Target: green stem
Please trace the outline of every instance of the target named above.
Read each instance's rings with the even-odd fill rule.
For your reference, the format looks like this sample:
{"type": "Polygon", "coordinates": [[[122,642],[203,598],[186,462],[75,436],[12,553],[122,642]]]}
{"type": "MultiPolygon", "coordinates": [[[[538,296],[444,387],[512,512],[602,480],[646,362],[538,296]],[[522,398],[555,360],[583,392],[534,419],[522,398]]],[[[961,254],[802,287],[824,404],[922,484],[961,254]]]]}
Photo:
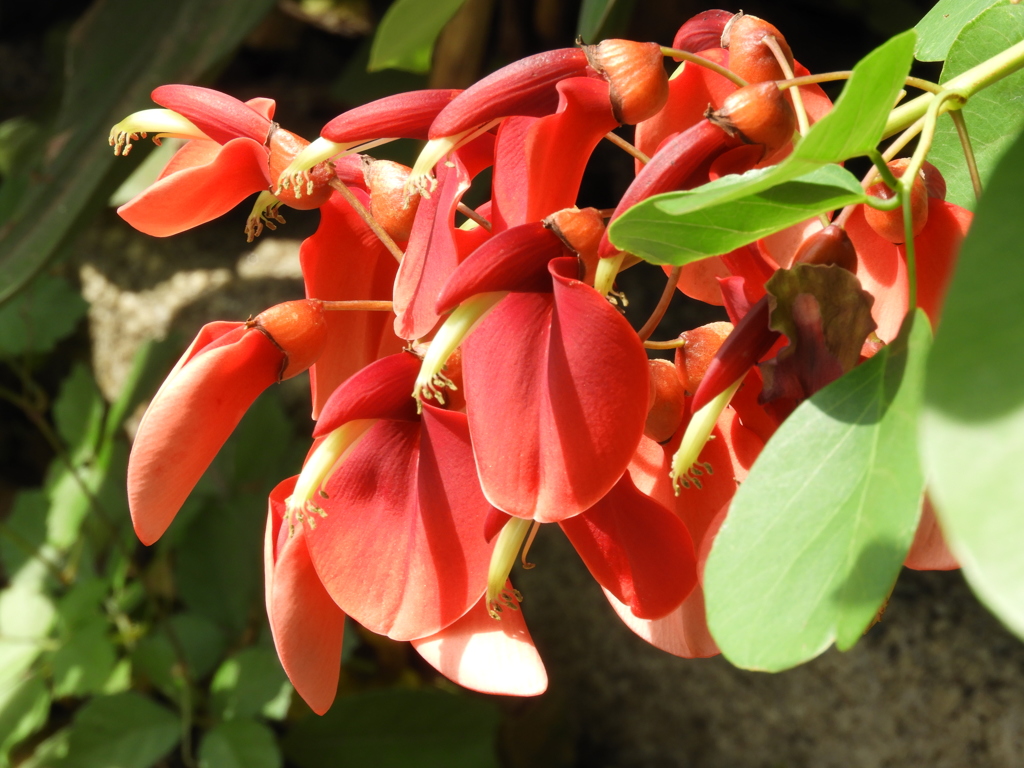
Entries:
{"type": "Polygon", "coordinates": [[[728,79],[739,87],[743,87],[748,84],[745,80],[734,73],[730,70],[710,60],[695,54],[668,47],[662,47],[661,50],[664,56],[671,57],[702,66],[728,79]]]}
{"type": "Polygon", "coordinates": [[[963,114],[960,110],[949,113],[957,131],[971,180],[976,200],[982,196],[982,184],[979,171],[963,114]]]}
{"type": "MultiPolygon", "coordinates": [[[[943,89],[956,94],[965,100],[986,87],[1010,75],[1024,67],[1024,41],[1022,41],[950,80],[943,85],[943,89]]],[[[895,109],[890,114],[883,135],[887,137],[902,131],[923,116],[932,102],[936,99],[936,94],[926,93],[895,109]]],[[[954,105],[946,103],[940,112],[958,108],[954,105]]]]}
{"type": "Polygon", "coordinates": [[[908,311],[912,313],[917,305],[917,295],[916,264],[913,231],[913,213],[911,203],[911,192],[916,175],[909,173],[909,167],[908,172],[904,174],[899,185],[898,200],[903,204],[902,208],[904,228],[908,287],[908,311]]]}
{"type": "Polygon", "coordinates": [[[878,173],[882,178],[884,182],[891,190],[897,190],[898,181],[889,168],[884,158],[875,148],[868,155],[878,173]]]}

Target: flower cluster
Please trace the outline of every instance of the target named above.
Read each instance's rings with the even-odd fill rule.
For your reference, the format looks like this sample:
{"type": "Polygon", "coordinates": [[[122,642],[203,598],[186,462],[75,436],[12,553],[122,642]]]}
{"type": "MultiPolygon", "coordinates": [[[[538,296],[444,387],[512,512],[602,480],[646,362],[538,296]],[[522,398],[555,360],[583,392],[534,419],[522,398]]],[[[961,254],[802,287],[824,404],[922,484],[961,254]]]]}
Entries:
{"type": "MultiPolygon", "coordinates": [[[[250,237],[280,218],[280,205],[321,210],[321,225],[300,249],[307,299],[272,307],[246,323],[214,323],[204,327],[155,396],[138,430],[127,482],[135,530],[146,545],[159,538],[249,405],[268,385],[311,368],[314,441],[300,475],[282,481],[270,496],[265,545],[267,607],[278,653],[296,689],[317,713],[328,709],[336,692],[345,615],[371,631],[408,642],[443,675],[475,690],[529,696],[545,690],[546,678],[508,574],[542,523],[561,527],[625,624],[652,644],[683,657],[709,656],[719,652],[705,622],[702,565],[737,487],[774,431],[801,401],[862,362],[895,337],[912,295],[935,322],[968,213],[945,202],[941,176],[930,166],[921,172],[913,209],[917,290],[910,287],[901,213],[856,206],[829,220],[814,219],[725,254],[671,270],[666,290],[725,307],[731,320],[681,332],[673,362],[649,358],[646,345],[660,313],[638,331],[623,317],[614,277],[638,260],[608,239],[607,223],[652,195],[775,164],[792,150],[794,135],[829,112],[831,102],[817,85],[788,86],[785,81],[804,74],[778,29],[755,17],[709,10],[683,25],[670,48],[624,40],[547,52],[512,63],[464,91],[432,90],[394,95],[341,114],[310,144],[272,123],[273,103],[259,98],[245,104],[216,91],[183,85],[158,87],[152,98],[166,109],[135,114],[113,128],[110,141],[119,151],[144,132],[188,138],[156,183],[119,211],[134,227],[157,236],[171,235],[224,213],[248,195],[260,193],[248,226],[250,237]],[[607,137],[635,156],[637,175],[613,211],[574,208],[590,154],[607,137]],[[357,153],[395,137],[427,140],[413,169],[357,153]],[[489,200],[472,211],[461,200],[481,171],[492,168],[489,200]],[[624,124],[636,126],[632,145],[610,132],[624,124]],[[687,59],[670,79],[664,56],[687,59]]],[[[928,513],[907,564],[927,568],[955,568],[928,513]]]]}

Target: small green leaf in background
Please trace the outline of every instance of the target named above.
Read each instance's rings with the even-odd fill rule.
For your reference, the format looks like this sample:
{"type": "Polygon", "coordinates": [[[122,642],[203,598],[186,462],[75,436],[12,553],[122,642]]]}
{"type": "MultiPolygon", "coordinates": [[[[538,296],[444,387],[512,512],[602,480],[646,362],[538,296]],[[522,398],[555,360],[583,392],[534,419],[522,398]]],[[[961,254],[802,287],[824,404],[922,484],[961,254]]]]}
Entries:
{"type": "Polygon", "coordinates": [[[387,10],[376,32],[370,54],[368,69],[372,72],[383,69],[392,68],[418,73],[424,73],[430,70],[434,44],[442,29],[466,0],[396,0],[387,10]]]}
{"type": "MultiPolygon", "coordinates": [[[[1024,126],[1024,71],[1019,71],[976,93],[961,110],[971,141],[983,186],[987,183],[998,160],[1024,126]]],[[[1001,4],[986,11],[965,26],[949,51],[939,82],[945,82],[1024,39],[1024,6],[1017,4],[1001,4]]],[[[942,173],[947,185],[947,200],[968,209],[975,208],[975,196],[959,138],[951,118],[944,116],[939,120],[929,159],[942,173]]]]}
{"type": "Polygon", "coordinates": [[[40,355],[51,351],[58,341],[71,333],[86,313],[89,304],[62,278],[41,274],[14,300],[0,306],[0,356],[13,356],[31,352],[40,355]]]}
{"type": "Polygon", "coordinates": [[[48,637],[55,620],[56,612],[52,602],[46,595],[32,588],[19,584],[0,591],[0,685],[8,684],[22,675],[42,652],[44,640],[48,637]]]}
{"type": "Polygon", "coordinates": [[[48,768],[150,768],[177,744],[180,734],[180,725],[177,717],[164,707],[137,693],[128,692],[91,699],[77,711],[67,739],[67,754],[62,760],[40,765],[48,768]]]}
{"type": "Polygon", "coordinates": [[[51,573],[50,567],[53,563],[55,551],[46,544],[47,526],[46,519],[50,501],[43,491],[34,489],[18,492],[9,516],[0,526],[0,561],[4,574],[12,585],[22,586],[38,592],[51,573]]]}
{"type": "MultiPolygon", "coordinates": [[[[827,165],[807,175],[720,205],[692,210],[694,204],[700,205],[708,188],[656,196],[637,205],[610,225],[612,237],[617,246],[657,264],[683,265],[709,256],[723,254],[822,213],[864,201],[865,196],[859,182],[851,173],[836,165],[827,165]]],[[[706,186],[743,184],[746,176],[727,176],[706,186]]]]}
{"type": "Polygon", "coordinates": [[[37,674],[18,681],[12,681],[0,685],[0,766],[6,768],[9,764],[9,752],[16,744],[37,731],[45,725],[49,714],[50,704],[50,695],[42,679],[37,674]]]}
{"type": "Polygon", "coordinates": [[[1006,2],[1006,0],[939,0],[914,28],[918,36],[918,40],[915,52],[916,58],[921,61],[941,61],[945,59],[951,46],[963,27],[987,8],[999,2],[1006,2]]]}
{"type": "Polygon", "coordinates": [[[925,364],[931,334],[927,317],[917,310],[908,338],[906,323],[898,340],[800,405],[771,438],[736,495],[708,559],[704,578],[709,626],[724,655],[738,667],[769,671],[783,670],[814,658],[834,641],[842,651],[852,647],[868,627],[891,590],[914,535],[920,510],[924,481],[917,454],[916,435],[925,364]]]}
{"type": "MultiPolygon", "coordinates": [[[[284,689],[290,700],[291,686],[274,651],[270,648],[252,647],[243,650],[224,662],[216,672],[210,686],[211,698],[210,707],[221,720],[255,717],[260,714],[266,714],[265,708],[276,703],[284,689]]],[[[272,711],[270,715],[276,715],[277,711],[272,711]]]]}
{"type": "Polygon", "coordinates": [[[199,748],[199,768],[280,768],[283,762],[274,733],[264,724],[248,719],[240,719],[219,724],[205,734],[199,748]]]}
{"type": "Polygon", "coordinates": [[[392,689],[340,697],[324,717],[309,717],[295,724],[283,742],[284,756],[301,768],[411,768],[498,768],[495,746],[498,712],[489,702],[434,690],[412,690],[392,689]]]}
{"type": "Polygon", "coordinates": [[[990,609],[1015,632],[1024,638],[1024,513],[1024,472],[1020,469],[1024,450],[1024,313],[1020,310],[1024,289],[1024,261],[1021,257],[1024,228],[1020,207],[1024,194],[1024,137],[1019,135],[996,167],[963,247],[928,367],[921,444],[931,495],[947,540],[973,589],[990,609]]]}
{"type": "Polygon", "coordinates": [[[54,418],[58,433],[67,446],[72,461],[76,463],[92,458],[97,448],[103,424],[105,403],[87,365],[78,362],[62,384],[59,394],[54,404],[54,418]]]}
{"type": "Polygon", "coordinates": [[[58,603],[58,636],[60,644],[49,660],[53,671],[53,691],[55,697],[81,696],[103,692],[117,662],[116,650],[110,637],[112,629],[102,610],[102,601],[107,597],[108,585],[103,579],[87,578],[79,581],[58,603]]]}

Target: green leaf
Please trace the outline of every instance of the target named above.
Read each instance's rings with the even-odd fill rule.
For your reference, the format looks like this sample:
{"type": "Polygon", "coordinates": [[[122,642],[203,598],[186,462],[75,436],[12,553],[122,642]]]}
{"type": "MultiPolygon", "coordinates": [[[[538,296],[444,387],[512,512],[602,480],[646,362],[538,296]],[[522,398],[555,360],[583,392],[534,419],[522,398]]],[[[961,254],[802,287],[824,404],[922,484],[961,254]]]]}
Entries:
{"type": "Polygon", "coordinates": [[[116,158],[105,140],[111,126],[134,111],[151,106],[149,92],[162,83],[193,82],[236,47],[274,4],[273,0],[182,0],[170,3],[140,3],[133,0],[102,0],[95,2],[69,35],[63,70],[68,73],[59,114],[44,143],[50,150],[19,191],[20,203],[0,231],[0,303],[8,299],[46,265],[99,189],[116,158]]]}
{"type": "Polygon", "coordinates": [[[19,584],[0,591],[0,685],[5,685],[18,678],[31,666],[42,651],[43,643],[54,623],[56,612],[50,599],[35,589],[19,584]]]}
{"type": "Polygon", "coordinates": [[[305,719],[295,724],[283,742],[285,756],[301,768],[360,768],[371,765],[375,768],[496,768],[495,740],[498,718],[497,710],[488,702],[433,690],[410,690],[392,689],[339,698],[324,717],[305,719]]]}
{"type": "Polygon", "coordinates": [[[964,26],[987,8],[999,2],[1004,2],[1008,0],[939,0],[915,27],[918,37],[915,53],[917,59],[921,61],[941,61],[945,59],[950,48],[964,26]]]}
{"type": "Polygon", "coordinates": [[[46,514],[49,508],[48,497],[40,490],[34,489],[18,493],[8,519],[0,524],[0,557],[6,577],[14,584],[38,591],[51,574],[47,562],[54,563],[55,551],[46,545],[46,514]]]}
{"type": "Polygon", "coordinates": [[[1024,638],[1024,562],[1019,551],[1024,535],[1021,501],[1024,497],[1024,476],[1019,461],[1024,452],[1024,317],[1019,309],[1024,286],[1024,261],[1020,257],[1020,245],[1024,238],[1024,221],[1020,214],[1020,202],[1024,197],[1024,138],[1016,139],[995,169],[961,253],[927,371],[925,410],[921,435],[921,449],[929,481],[929,489],[943,529],[967,579],[982,601],[1016,633],[1024,638]]]}
{"type": "MultiPolygon", "coordinates": [[[[815,124],[786,160],[776,166],[736,176],[729,176],[691,191],[666,194],[657,198],[659,205],[667,205],[669,200],[686,199],[679,212],[694,213],[752,197],[772,188],[811,173],[823,166],[868,153],[881,140],[890,109],[902,87],[912,61],[913,31],[908,31],[889,40],[859,62],[831,112],[815,124]]],[[[632,248],[629,244],[630,218],[644,214],[636,213],[645,203],[631,209],[617,219],[609,229],[609,237],[617,247],[658,263],[660,257],[645,250],[636,242],[632,248]]],[[[713,214],[717,220],[729,214],[713,214]]]]}
{"type": "Polygon", "coordinates": [[[41,677],[35,675],[0,687],[0,766],[6,768],[9,764],[9,752],[16,744],[37,731],[45,725],[49,714],[50,704],[50,695],[41,677]]]}
{"type": "Polygon", "coordinates": [[[77,711],[67,739],[67,754],[63,759],[47,764],[47,768],[149,768],[164,756],[177,744],[180,734],[180,725],[177,717],[164,707],[137,693],[127,692],[92,699],[77,711]]]}
{"type": "Polygon", "coordinates": [[[803,177],[711,207],[702,207],[704,196],[718,188],[747,184],[747,176],[727,176],[697,190],[655,196],[634,207],[612,224],[614,243],[654,263],[680,265],[711,256],[723,254],[822,213],[864,201],[865,195],[858,181],[851,173],[836,165],[827,165],[803,177]]]}
{"type": "Polygon", "coordinates": [[[387,10],[376,32],[371,50],[368,68],[371,72],[383,69],[392,68],[419,73],[429,72],[435,42],[442,29],[466,0],[397,0],[387,10]]]}
{"type": "Polygon", "coordinates": [[[188,668],[188,674],[194,680],[200,680],[205,677],[216,667],[223,655],[226,647],[226,640],[222,631],[215,623],[205,617],[193,614],[177,614],[170,619],[167,626],[141,640],[136,647],[132,659],[137,669],[170,698],[177,699],[185,684],[179,659],[179,650],[188,668]]]}
{"type": "MultiPolygon", "coordinates": [[[[51,351],[58,341],[71,333],[85,315],[89,304],[63,279],[43,274],[15,299],[0,307],[0,356],[14,356],[31,352],[42,354],[51,351]]],[[[4,257],[0,256],[0,275],[3,275],[3,263],[4,257]]],[[[6,287],[0,289],[0,295],[6,292],[6,287]]],[[[0,245],[5,239],[0,234],[0,245]]]]}
{"type": "Polygon", "coordinates": [[[55,697],[82,696],[103,692],[117,662],[116,651],[109,635],[110,629],[106,620],[97,619],[75,629],[51,657],[53,676],[53,692],[55,697]]]}
{"type": "Polygon", "coordinates": [[[736,495],[708,559],[704,574],[709,626],[724,655],[739,667],[771,671],[786,669],[819,655],[834,641],[842,651],[852,647],[868,627],[891,590],[914,535],[920,509],[924,482],[917,455],[916,431],[930,331],[927,317],[917,310],[909,334],[906,323],[898,340],[800,405],[771,438],[736,495]]]}
{"type": "MultiPolygon", "coordinates": [[[[983,186],[987,183],[997,162],[1024,126],[1024,104],[1020,97],[1024,87],[1024,71],[1019,71],[973,95],[961,111],[968,130],[983,186]]],[[[949,51],[940,80],[945,82],[1024,39],[1024,6],[1013,4],[1001,4],[986,11],[965,26],[949,51]]],[[[947,201],[973,210],[976,200],[959,138],[951,118],[945,115],[938,122],[936,133],[928,159],[942,172],[947,184],[947,201]]]]}
{"type": "Polygon", "coordinates": [[[226,720],[255,717],[280,696],[282,688],[291,689],[290,685],[275,652],[270,648],[252,647],[243,650],[224,662],[215,674],[210,686],[211,698],[210,706],[220,719],[226,720]]]}
{"type": "Polygon", "coordinates": [[[82,363],[77,363],[62,384],[60,392],[54,406],[54,418],[58,432],[65,442],[73,461],[77,463],[92,458],[98,443],[103,422],[105,403],[88,366],[82,363]]]}
{"type": "Polygon", "coordinates": [[[199,749],[199,768],[280,768],[283,762],[273,731],[263,724],[247,719],[241,719],[219,724],[205,734],[199,749]]]}
{"type": "Polygon", "coordinates": [[[577,36],[590,45],[608,37],[615,36],[615,30],[625,29],[634,6],[634,0],[583,0],[581,5],[577,23],[577,36]]]}

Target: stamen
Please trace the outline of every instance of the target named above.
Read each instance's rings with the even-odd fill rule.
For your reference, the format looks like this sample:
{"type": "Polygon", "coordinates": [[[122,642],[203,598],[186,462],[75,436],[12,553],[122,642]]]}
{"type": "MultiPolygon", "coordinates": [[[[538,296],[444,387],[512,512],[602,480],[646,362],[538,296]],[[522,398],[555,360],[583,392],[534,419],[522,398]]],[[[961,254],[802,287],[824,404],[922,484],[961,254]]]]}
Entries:
{"type": "MultiPolygon", "coordinates": [[[[523,547],[521,555],[521,563],[523,568],[527,570],[535,568],[537,564],[526,561],[527,556],[532,545],[535,539],[540,526],[540,522],[535,522],[531,528],[526,541],[523,547]]],[[[516,592],[518,599],[520,600],[523,598],[516,592]]]]}
{"type": "Polygon", "coordinates": [[[286,501],[286,510],[283,518],[289,521],[289,531],[292,536],[295,528],[292,520],[300,524],[305,521],[312,531],[315,527],[314,514],[324,519],[329,515],[323,508],[312,502],[315,496],[329,498],[322,487],[362,436],[377,421],[373,419],[361,419],[348,422],[331,432],[308,458],[298,478],[293,492],[286,501]]]}
{"type": "Polygon", "coordinates": [[[159,139],[166,137],[212,140],[185,117],[171,110],[165,109],[149,109],[134,113],[113,126],[108,137],[108,144],[113,147],[116,156],[129,155],[133,142],[140,137],[144,138],[150,133],[158,134],[152,139],[159,145],[159,139]]]}
{"type": "Polygon", "coordinates": [[[492,554],[487,578],[486,603],[492,618],[499,619],[495,612],[501,613],[501,606],[499,599],[505,589],[509,574],[522,544],[534,521],[521,518],[511,518],[498,534],[492,554]]]}
{"type": "Polygon", "coordinates": [[[418,194],[429,199],[430,195],[436,188],[437,184],[436,179],[432,173],[433,168],[449,153],[487,131],[501,120],[495,120],[483,125],[449,136],[430,140],[419,154],[405,185],[405,193],[408,198],[418,194]]]}
{"type": "Polygon", "coordinates": [[[269,191],[262,191],[257,198],[246,223],[245,231],[247,242],[251,242],[262,233],[264,226],[273,232],[277,227],[275,222],[283,224],[287,222],[279,211],[282,201],[269,191]]]}
{"type": "Polygon", "coordinates": [[[693,414],[685,432],[679,448],[673,458],[670,476],[677,496],[681,487],[688,489],[692,486],[702,490],[702,484],[698,478],[706,473],[713,474],[710,462],[697,462],[700,454],[710,437],[719,416],[729,403],[743,381],[742,377],[693,414]]]}
{"type": "Polygon", "coordinates": [[[445,364],[452,353],[494,305],[506,296],[508,292],[488,292],[476,296],[457,307],[448,317],[428,346],[420,371],[417,377],[412,395],[417,401],[417,409],[421,411],[422,401],[433,398],[443,405],[443,390],[446,388],[454,390],[455,386],[442,372],[445,364]]]}
{"type": "Polygon", "coordinates": [[[297,199],[301,198],[303,185],[308,196],[313,193],[313,183],[308,171],[319,164],[339,155],[350,154],[354,147],[358,146],[359,142],[337,144],[321,137],[304,147],[278,177],[275,193],[279,194],[282,190],[286,190],[294,186],[294,194],[297,199]]]}
{"type": "Polygon", "coordinates": [[[600,259],[597,266],[594,283],[595,289],[603,296],[608,295],[612,290],[616,278],[626,254],[620,251],[616,255],[600,259]]]}

